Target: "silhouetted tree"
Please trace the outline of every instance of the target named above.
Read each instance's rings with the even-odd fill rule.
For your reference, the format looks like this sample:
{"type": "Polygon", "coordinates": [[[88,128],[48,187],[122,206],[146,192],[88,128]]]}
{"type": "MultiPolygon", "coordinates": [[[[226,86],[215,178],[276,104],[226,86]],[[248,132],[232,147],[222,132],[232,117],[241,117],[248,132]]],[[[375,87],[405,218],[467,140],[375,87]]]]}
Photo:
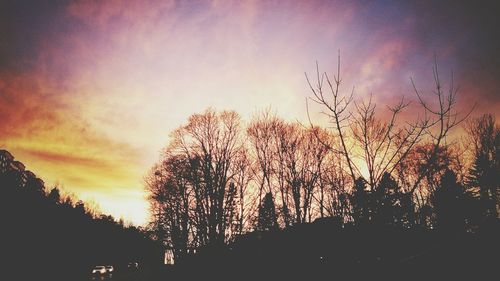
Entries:
{"type": "Polygon", "coordinates": [[[267,231],[275,229],[278,227],[277,223],[275,205],[272,195],[269,191],[264,197],[262,204],[259,209],[258,222],[257,229],[263,231],[267,231]]]}
{"type": "Polygon", "coordinates": [[[400,189],[397,183],[389,173],[385,173],[382,178],[380,182],[375,190],[372,194],[372,199],[371,201],[374,206],[372,206],[372,210],[375,223],[383,225],[401,225],[403,218],[403,210],[400,205],[401,196],[400,189]]]}
{"type": "Polygon", "coordinates": [[[498,199],[500,191],[500,129],[495,123],[495,119],[491,114],[486,114],[480,117],[471,120],[465,125],[469,135],[469,139],[473,146],[473,152],[474,162],[469,172],[468,183],[470,187],[470,192],[481,201],[482,214],[486,219],[487,217],[498,218],[498,199]]]}
{"type": "Polygon", "coordinates": [[[436,190],[434,194],[434,205],[436,216],[436,222],[438,229],[439,229],[447,233],[459,233],[465,230],[465,219],[463,211],[464,189],[457,181],[455,173],[448,169],[441,178],[439,187],[436,190]]]}
{"type": "Polygon", "coordinates": [[[401,206],[404,213],[404,225],[411,227],[419,223],[429,224],[432,220],[432,215],[428,210],[424,210],[420,213],[422,208],[427,208],[431,205],[430,198],[439,184],[442,176],[447,169],[453,168],[453,164],[448,150],[446,146],[442,146],[436,150],[433,144],[416,144],[408,154],[408,157],[401,161],[396,170],[397,177],[402,189],[401,195],[401,206]],[[416,212],[420,215],[415,216],[416,212]]]}
{"type": "MultiPolygon", "coordinates": [[[[258,180],[258,188],[259,192],[258,197],[258,205],[261,206],[262,195],[269,192],[272,192],[272,177],[276,170],[274,167],[275,163],[275,147],[273,147],[273,141],[276,129],[282,125],[283,121],[279,119],[270,112],[270,110],[267,110],[254,117],[246,130],[251,150],[255,160],[253,172],[255,180],[258,180]]],[[[282,196],[283,200],[282,204],[286,210],[286,198],[282,196]]],[[[288,216],[285,216],[285,222],[288,226],[288,216]]],[[[284,192],[283,187],[280,192],[284,192]]]]}
{"type": "Polygon", "coordinates": [[[252,179],[251,164],[251,160],[249,157],[247,149],[244,148],[240,150],[235,162],[235,172],[233,184],[234,184],[236,189],[235,200],[236,215],[235,216],[236,222],[232,226],[234,229],[234,233],[241,235],[249,225],[254,211],[254,207],[251,200],[254,192],[250,187],[250,183],[252,179]]]}
{"type": "Polygon", "coordinates": [[[182,157],[175,156],[165,158],[158,166],[152,168],[151,176],[147,179],[148,189],[150,193],[150,199],[157,210],[155,226],[158,238],[164,243],[167,248],[173,250],[174,258],[176,262],[180,262],[187,253],[189,245],[190,224],[189,221],[190,217],[189,200],[190,200],[188,182],[187,176],[189,175],[187,160],[182,157]]]}
{"type": "MultiPolygon", "coordinates": [[[[247,171],[241,167],[246,152],[241,139],[240,117],[233,111],[216,112],[210,109],[201,114],[195,114],[190,117],[187,124],[179,128],[172,133],[172,140],[166,148],[159,163],[151,171],[150,175],[146,179],[146,185],[149,192],[151,205],[155,215],[154,225],[160,234],[165,234],[165,241],[169,247],[173,247],[175,252],[185,253],[188,246],[193,248],[216,245],[222,245],[239,232],[238,227],[242,222],[239,218],[245,216],[244,199],[240,196],[245,196],[247,171]]],[[[175,254],[177,259],[181,255],[175,254]]]]}
{"type": "MultiPolygon", "coordinates": [[[[249,247],[259,245],[253,253],[283,251],[284,244],[273,246],[269,244],[280,231],[269,233],[245,234],[253,225],[258,231],[286,228],[283,233],[290,231],[299,254],[327,261],[312,238],[305,247],[295,241],[315,218],[313,233],[321,237],[334,233],[328,241],[346,241],[352,248],[339,246],[341,254],[334,261],[340,265],[355,261],[355,268],[365,268],[402,261],[406,251],[414,253],[408,260],[419,259],[421,248],[436,246],[435,233],[458,234],[467,231],[474,234],[479,227],[477,211],[480,202],[484,202],[484,216],[498,217],[495,203],[498,199],[498,133],[493,121],[477,121],[473,128],[487,128],[469,133],[475,138],[474,165],[469,169],[468,191],[463,184],[467,169],[465,152],[451,137],[450,132],[469,116],[456,111],[456,90],[452,82],[449,91],[443,90],[436,64],[434,70],[435,99],[427,101],[412,82],[423,117],[412,122],[398,121],[400,115],[410,105],[403,99],[388,110],[388,119],[378,117],[374,100],[354,101],[352,93],[343,97],[340,91],[340,61],[339,68],[333,80],[317,71],[317,83],[313,86],[307,77],[313,95],[312,100],[320,105],[333,125],[331,132],[312,125],[307,128],[296,122],[286,122],[267,111],[254,117],[245,131],[238,116],[235,112],[216,112],[210,109],[200,114],[193,114],[186,124],[173,132],[171,140],[147,181],[154,221],[157,226],[159,239],[175,251],[186,252],[191,247],[224,249],[229,243],[229,249],[236,251],[232,244],[247,240],[249,247]],[[360,239],[368,229],[373,239],[360,239]],[[168,165],[175,163],[174,159],[181,159],[182,166],[168,165]]],[[[230,252],[220,251],[221,255],[232,256],[230,252]]]]}
{"type": "Polygon", "coordinates": [[[360,161],[356,161],[357,154],[349,147],[348,143],[354,144],[361,152],[361,163],[365,165],[368,172],[365,179],[371,190],[375,188],[385,173],[392,174],[401,161],[405,159],[414,145],[420,141],[429,125],[429,121],[425,119],[412,122],[398,122],[399,115],[408,107],[409,103],[402,99],[394,106],[388,108],[391,115],[388,122],[383,122],[376,117],[376,105],[373,101],[371,95],[368,101],[356,102],[354,98],[354,91],[342,96],[341,89],[342,84],[339,52],[337,72],[332,81],[327,73],[320,73],[317,65],[315,84],[313,86],[306,73],[306,79],[313,95],[310,100],[318,104],[324,109],[323,113],[328,116],[333,126],[334,131],[339,142],[338,149],[342,154],[347,165],[348,171],[353,183],[361,175],[360,161]],[[351,110],[352,104],[354,104],[354,110],[351,110]]]}
{"type": "Polygon", "coordinates": [[[433,69],[434,85],[434,89],[433,93],[435,98],[429,102],[425,100],[420,90],[417,89],[413,79],[411,79],[412,86],[420,104],[424,111],[427,118],[424,125],[427,139],[430,141],[430,149],[427,154],[428,156],[428,161],[420,167],[420,172],[414,181],[412,186],[409,191],[412,195],[418,189],[422,180],[428,179],[434,175],[436,163],[439,163],[440,156],[443,151],[447,152],[448,147],[446,143],[447,137],[450,133],[450,131],[458,126],[468,118],[474,107],[464,114],[457,110],[456,106],[458,89],[454,84],[454,78],[452,73],[449,85],[447,90],[443,87],[443,83],[439,74],[437,59],[436,58],[433,69]]]}
{"type": "Polygon", "coordinates": [[[326,212],[326,216],[339,218],[342,222],[346,222],[350,220],[351,207],[349,201],[349,190],[351,185],[350,178],[344,171],[341,153],[334,151],[329,152],[324,162],[319,180],[320,200],[320,217],[322,217],[321,206],[326,212]]]}
{"type": "Polygon", "coordinates": [[[369,191],[366,190],[367,186],[366,182],[363,178],[359,177],[354,183],[354,189],[352,193],[350,201],[352,205],[352,215],[355,225],[366,225],[370,220],[370,215],[371,217],[369,206],[370,208],[370,196],[369,191]]]}
{"type": "Polygon", "coordinates": [[[15,272],[15,279],[19,280],[50,279],[63,280],[69,277],[78,280],[87,276],[94,265],[104,263],[118,266],[131,261],[140,261],[144,266],[151,265],[158,265],[161,261],[161,253],[155,243],[139,228],[116,223],[112,216],[95,216],[84,202],[72,196],[61,196],[60,190],[56,187],[46,194],[43,181],[33,173],[25,170],[24,166],[21,162],[15,161],[13,156],[4,150],[0,150],[0,186],[5,193],[0,196],[0,220],[3,224],[1,246],[3,263],[11,272],[15,272]]]}
{"type": "Polygon", "coordinates": [[[55,187],[49,192],[48,197],[51,201],[57,204],[59,204],[61,197],[60,193],[59,188],[55,187]]]}

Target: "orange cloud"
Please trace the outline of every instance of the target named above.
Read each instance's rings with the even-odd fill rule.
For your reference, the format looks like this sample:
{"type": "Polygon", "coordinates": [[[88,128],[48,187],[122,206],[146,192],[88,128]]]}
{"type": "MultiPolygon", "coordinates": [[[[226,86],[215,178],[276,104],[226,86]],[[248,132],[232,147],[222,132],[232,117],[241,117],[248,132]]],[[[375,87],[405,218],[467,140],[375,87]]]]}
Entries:
{"type": "Polygon", "coordinates": [[[55,162],[59,165],[71,164],[75,165],[84,166],[92,166],[102,168],[110,168],[101,161],[95,159],[73,155],[62,154],[55,152],[44,151],[34,150],[25,150],[25,154],[43,160],[41,161],[46,161],[55,162]]]}
{"type": "MultiPolygon", "coordinates": [[[[74,108],[71,103],[65,102],[65,91],[47,79],[45,72],[39,72],[17,75],[4,75],[0,77],[0,146],[12,152],[16,158],[24,162],[28,168],[43,178],[49,188],[57,183],[62,185],[69,191],[83,198],[109,198],[133,190],[141,191],[145,162],[138,149],[125,142],[106,137],[104,132],[99,132],[89,126],[84,117],[79,115],[78,108],[74,108]]],[[[107,208],[109,204],[103,201],[97,201],[102,210],[117,217],[124,216],[123,211],[127,209],[126,204],[119,208],[107,208]]],[[[128,214],[126,218],[137,224],[143,224],[147,215],[147,207],[141,210],[135,209],[136,214],[128,214]]],[[[138,197],[133,200],[128,197],[128,204],[143,205],[144,198],[138,197]]]]}

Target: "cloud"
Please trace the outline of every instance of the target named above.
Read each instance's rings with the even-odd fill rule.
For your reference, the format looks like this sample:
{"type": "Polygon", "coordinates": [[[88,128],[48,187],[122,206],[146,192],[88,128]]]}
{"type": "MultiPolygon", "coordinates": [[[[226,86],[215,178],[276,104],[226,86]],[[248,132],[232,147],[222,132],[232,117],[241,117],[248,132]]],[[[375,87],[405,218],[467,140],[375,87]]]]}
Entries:
{"type": "MultiPolygon", "coordinates": [[[[167,142],[169,132],[186,121],[189,115],[211,106],[221,109],[233,109],[248,118],[257,110],[270,106],[289,120],[306,120],[304,98],[310,95],[303,73],[315,73],[315,60],[328,73],[335,72],[338,49],[342,54],[343,90],[356,86],[356,99],[363,99],[371,93],[380,105],[391,104],[402,95],[413,97],[409,78],[413,77],[422,91],[429,94],[432,87],[432,64],[436,54],[444,79],[453,68],[459,85],[462,104],[481,103],[481,111],[498,112],[500,105],[499,87],[500,61],[497,51],[500,47],[498,9],[489,2],[470,4],[460,1],[380,1],[157,1],[10,1],[0,4],[0,146],[11,150],[50,182],[61,181],[70,189],[91,193],[105,205],[125,191],[135,192],[142,189],[142,177],[167,142]]],[[[126,210],[117,203],[108,208],[117,214],[126,210]]]]}
{"type": "MultiPolygon", "coordinates": [[[[125,141],[108,137],[107,133],[94,129],[75,105],[74,97],[57,83],[53,83],[48,74],[40,70],[21,74],[0,74],[0,143],[0,147],[8,149],[19,160],[25,163],[28,168],[44,179],[48,188],[60,184],[81,198],[111,198],[116,195],[134,190],[142,190],[142,178],[147,161],[145,161],[140,149],[125,141]]],[[[126,206],[120,208],[110,208],[106,202],[99,201],[102,210],[117,217],[121,217],[126,206]]],[[[135,223],[142,224],[147,216],[147,207],[139,215],[126,217],[135,223]]],[[[137,197],[134,203],[131,198],[126,199],[129,205],[140,206],[145,200],[141,197],[137,197]]]]}
{"type": "Polygon", "coordinates": [[[45,151],[33,150],[28,150],[24,153],[33,157],[41,159],[43,161],[54,162],[58,165],[64,165],[71,164],[81,166],[92,166],[100,168],[110,168],[103,162],[92,158],[73,155],[61,154],[61,153],[45,151]]]}

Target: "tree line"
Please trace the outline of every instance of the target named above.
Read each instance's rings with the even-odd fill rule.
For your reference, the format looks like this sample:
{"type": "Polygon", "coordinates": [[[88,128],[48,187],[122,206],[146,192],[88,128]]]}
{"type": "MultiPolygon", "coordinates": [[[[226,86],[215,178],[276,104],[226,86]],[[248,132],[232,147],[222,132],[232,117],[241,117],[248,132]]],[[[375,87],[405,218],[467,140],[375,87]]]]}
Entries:
{"type": "Polygon", "coordinates": [[[153,166],[145,179],[152,215],[150,226],[156,239],[173,252],[176,261],[182,261],[190,252],[212,246],[229,244],[245,233],[288,228],[323,218],[334,218],[344,227],[386,226],[401,229],[435,230],[445,233],[473,233],[485,225],[498,221],[500,182],[500,129],[492,113],[473,118],[471,111],[457,110],[457,89],[453,84],[453,77],[447,86],[442,82],[436,64],[434,68],[434,90],[429,94],[423,93],[412,80],[415,99],[413,104],[402,98],[395,104],[379,110],[372,96],[363,100],[355,98],[354,92],[343,93],[339,59],[338,71],[332,78],[318,69],[314,78],[306,77],[311,93],[306,105],[309,112],[315,106],[329,121],[328,126],[316,126],[311,116],[308,123],[288,122],[268,110],[258,113],[247,124],[235,111],[217,111],[210,108],[204,112],[191,115],[186,123],[173,131],[158,163],[153,166]]]}
{"type": "Polygon", "coordinates": [[[18,161],[6,150],[0,150],[0,184],[2,188],[0,219],[2,223],[2,252],[4,267],[8,270],[7,274],[17,280],[32,280],[36,278],[59,280],[87,280],[93,267],[100,264],[113,265],[119,269],[125,267],[128,262],[138,262],[143,266],[155,266],[162,263],[163,253],[157,242],[153,241],[146,230],[130,225],[126,225],[122,220],[118,221],[111,216],[102,214],[88,204],[69,195],[63,195],[58,187],[47,190],[43,181],[30,171],[26,170],[24,164],[18,161]]]}

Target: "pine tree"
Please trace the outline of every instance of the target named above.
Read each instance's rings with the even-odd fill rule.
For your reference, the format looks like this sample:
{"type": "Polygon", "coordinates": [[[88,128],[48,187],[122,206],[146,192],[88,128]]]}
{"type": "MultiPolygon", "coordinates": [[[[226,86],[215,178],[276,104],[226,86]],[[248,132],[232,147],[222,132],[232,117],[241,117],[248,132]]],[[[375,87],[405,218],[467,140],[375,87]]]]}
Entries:
{"type": "Polygon", "coordinates": [[[350,199],[353,210],[352,211],[352,216],[356,225],[362,225],[367,224],[370,220],[370,198],[369,191],[366,190],[367,184],[366,180],[360,177],[354,182],[354,190],[352,194],[350,199]]]}
{"type": "Polygon", "coordinates": [[[435,191],[433,200],[435,210],[437,227],[442,231],[448,233],[454,233],[462,231],[465,229],[465,220],[463,207],[462,203],[464,202],[465,192],[464,188],[457,182],[457,178],[454,172],[448,169],[441,178],[440,185],[435,191]]]}
{"type": "Polygon", "coordinates": [[[474,148],[474,163],[469,171],[469,175],[467,180],[468,192],[474,197],[479,199],[481,208],[481,216],[485,219],[498,218],[498,195],[500,188],[500,153],[498,152],[500,147],[500,128],[495,125],[495,118],[489,114],[484,115],[469,122],[467,129],[474,148]]]}
{"type": "Polygon", "coordinates": [[[399,202],[400,194],[400,189],[396,181],[392,177],[389,173],[385,173],[372,196],[373,197],[372,202],[372,210],[374,218],[376,223],[383,225],[394,225],[400,223],[402,220],[402,216],[401,207],[399,202]]]}
{"type": "Polygon", "coordinates": [[[267,231],[272,230],[277,228],[277,221],[274,201],[272,195],[269,191],[264,197],[261,205],[259,209],[258,224],[257,229],[263,231],[267,231]]]}

